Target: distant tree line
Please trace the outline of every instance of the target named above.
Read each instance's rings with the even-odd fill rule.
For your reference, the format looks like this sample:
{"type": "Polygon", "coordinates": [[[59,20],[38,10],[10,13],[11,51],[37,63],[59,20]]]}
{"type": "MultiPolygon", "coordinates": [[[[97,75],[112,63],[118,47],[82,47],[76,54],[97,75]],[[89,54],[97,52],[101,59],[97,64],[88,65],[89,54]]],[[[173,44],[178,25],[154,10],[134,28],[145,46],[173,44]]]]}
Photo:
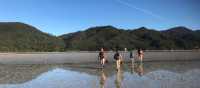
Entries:
{"type": "Polygon", "coordinates": [[[0,23],[0,51],[15,52],[44,52],[49,51],[47,52],[56,51],[63,51],[64,49],[65,44],[64,44],[62,39],[51,35],[46,33],[44,33],[33,27],[29,25],[21,23],[15,22],[11,22],[7,23],[0,23]]]}
{"type": "Polygon", "coordinates": [[[107,26],[93,27],[88,29],[84,31],[80,31],[73,33],[65,34],[57,37],[50,34],[44,33],[32,26],[27,24],[16,22],[4,22],[0,23],[0,51],[11,52],[44,52],[65,51],[76,50],[80,51],[84,50],[85,51],[94,51],[98,50],[102,47],[106,49],[107,50],[115,50],[117,49],[122,50],[125,48],[130,49],[128,50],[140,48],[144,49],[155,50],[160,49],[158,50],[185,49],[198,49],[200,46],[200,31],[198,30],[193,31],[185,27],[177,27],[162,31],[158,31],[150,29],[143,27],[136,29],[128,29],[130,30],[119,29],[112,26],[107,26]]]}
{"type": "Polygon", "coordinates": [[[199,30],[193,31],[187,28],[183,27],[177,27],[162,31],[158,31],[150,29],[143,27],[136,29],[132,29],[128,30],[118,29],[112,26],[102,26],[100,27],[93,27],[86,30],[73,33],[67,34],[60,36],[65,42],[65,50],[91,50],[89,51],[97,50],[103,47],[108,50],[114,50],[118,49],[123,50],[124,48],[131,49],[136,49],[140,48],[144,49],[155,50],[159,49],[160,50],[183,49],[195,49],[199,48],[200,44],[200,32],[199,30]]]}

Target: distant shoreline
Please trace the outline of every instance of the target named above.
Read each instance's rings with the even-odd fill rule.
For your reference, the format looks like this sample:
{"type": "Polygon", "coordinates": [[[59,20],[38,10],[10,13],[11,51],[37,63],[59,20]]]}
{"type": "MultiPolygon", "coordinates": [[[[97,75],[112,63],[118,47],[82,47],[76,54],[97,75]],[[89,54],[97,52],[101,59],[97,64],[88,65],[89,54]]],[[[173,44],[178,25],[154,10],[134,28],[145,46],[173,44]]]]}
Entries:
{"type": "MultiPolygon", "coordinates": [[[[10,54],[27,54],[25,53],[30,54],[48,54],[46,53],[50,54],[53,53],[51,54],[60,53],[70,53],[74,52],[83,53],[96,53],[100,51],[72,51],[74,50],[70,51],[58,52],[54,51],[56,52],[10,52],[0,51],[0,54],[7,54],[5,53],[10,54]]],[[[200,52],[200,49],[194,49],[192,50],[144,50],[144,52],[200,52]]],[[[107,52],[116,52],[114,51],[104,51],[107,52]]],[[[126,52],[124,51],[119,51],[122,52],[126,52]]],[[[130,51],[125,51],[128,52],[130,51]]]]}
{"type": "MultiPolygon", "coordinates": [[[[85,63],[99,63],[97,56],[98,56],[98,52],[97,51],[93,52],[87,51],[73,52],[69,51],[71,52],[24,52],[6,53],[0,53],[0,64],[61,64],[68,63],[72,64],[85,63]]],[[[183,51],[163,52],[157,52],[148,51],[144,52],[144,61],[183,61],[196,60],[200,60],[200,51],[183,51]]],[[[106,52],[106,56],[109,62],[114,62],[115,60],[113,59],[114,53],[115,52],[106,52]]],[[[125,62],[129,62],[130,60],[129,56],[129,52],[121,52],[125,62]]],[[[138,60],[137,58],[136,61],[138,60]]]]}

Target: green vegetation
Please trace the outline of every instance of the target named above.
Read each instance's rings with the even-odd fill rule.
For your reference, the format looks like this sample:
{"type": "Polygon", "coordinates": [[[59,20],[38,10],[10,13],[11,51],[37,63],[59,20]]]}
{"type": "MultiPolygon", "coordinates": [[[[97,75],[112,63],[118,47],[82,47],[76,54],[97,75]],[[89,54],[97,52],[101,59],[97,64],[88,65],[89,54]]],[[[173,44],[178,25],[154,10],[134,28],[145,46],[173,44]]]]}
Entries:
{"type": "Polygon", "coordinates": [[[56,37],[46,33],[44,33],[33,27],[29,25],[22,23],[14,22],[2,23],[4,22],[0,23],[0,51],[17,52],[22,52],[41,51],[39,52],[46,51],[62,51],[64,48],[64,44],[62,40],[62,39],[56,37]]]}
{"type": "Polygon", "coordinates": [[[73,33],[65,34],[61,36],[58,37],[42,32],[35,28],[29,25],[23,23],[15,22],[8,22],[6,23],[4,22],[0,23],[0,51],[13,52],[46,52],[57,51],[80,50],[87,50],[91,51],[95,50],[99,50],[99,48],[103,47],[107,50],[115,50],[116,48],[121,49],[121,50],[125,48],[132,49],[140,48],[147,49],[161,49],[159,50],[166,49],[195,49],[200,47],[200,32],[199,30],[193,31],[187,28],[183,27],[177,27],[162,31],[158,31],[150,29],[143,27],[136,29],[125,30],[116,28],[112,26],[108,26],[94,27],[88,29],[84,31],[80,31],[73,33]]]}
{"type": "Polygon", "coordinates": [[[123,50],[125,47],[129,49],[135,49],[139,48],[148,49],[161,49],[159,50],[168,49],[190,49],[199,48],[200,44],[200,33],[197,29],[197,31],[193,31],[184,27],[177,27],[167,30],[163,31],[159,31],[148,29],[144,27],[143,27],[136,29],[128,30],[118,29],[114,27],[110,26],[103,26],[99,27],[96,27],[90,28],[84,31],[81,31],[64,35],[60,36],[64,40],[66,45],[65,49],[68,50],[97,50],[102,47],[106,48],[108,50],[114,50],[117,48],[123,50]]]}

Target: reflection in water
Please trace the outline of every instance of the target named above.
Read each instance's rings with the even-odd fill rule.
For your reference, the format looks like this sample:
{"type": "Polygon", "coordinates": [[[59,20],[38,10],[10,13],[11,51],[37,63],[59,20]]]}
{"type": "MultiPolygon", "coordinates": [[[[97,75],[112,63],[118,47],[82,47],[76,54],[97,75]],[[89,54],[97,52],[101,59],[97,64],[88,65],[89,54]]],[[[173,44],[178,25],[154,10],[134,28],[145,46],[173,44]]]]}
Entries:
{"type": "Polygon", "coordinates": [[[141,62],[137,65],[139,66],[135,69],[137,69],[136,71],[140,77],[141,76],[145,73],[144,72],[143,63],[141,62]]]}
{"type": "Polygon", "coordinates": [[[116,78],[115,82],[116,88],[122,88],[122,86],[123,74],[122,69],[117,69],[119,70],[115,72],[118,72],[116,74],[116,78]]]}
{"type": "Polygon", "coordinates": [[[132,75],[133,73],[137,73],[140,77],[141,76],[144,74],[144,70],[143,63],[141,62],[137,63],[131,63],[131,71],[132,75]]]}
{"type": "Polygon", "coordinates": [[[23,83],[36,78],[36,77],[45,72],[52,69],[51,67],[53,66],[50,65],[0,65],[0,84],[16,84],[23,83]]]}
{"type": "Polygon", "coordinates": [[[101,70],[100,85],[100,88],[105,88],[106,79],[107,79],[106,75],[104,71],[105,70],[101,70]]]}
{"type": "Polygon", "coordinates": [[[156,62],[138,63],[130,64],[132,63],[127,63],[118,71],[115,70],[114,64],[108,64],[104,69],[100,69],[96,67],[92,64],[93,65],[86,65],[84,64],[77,66],[67,64],[57,65],[0,65],[0,88],[81,88],[119,88],[131,88],[135,87],[140,88],[178,88],[200,88],[200,62],[194,61],[196,62],[156,62]]]}

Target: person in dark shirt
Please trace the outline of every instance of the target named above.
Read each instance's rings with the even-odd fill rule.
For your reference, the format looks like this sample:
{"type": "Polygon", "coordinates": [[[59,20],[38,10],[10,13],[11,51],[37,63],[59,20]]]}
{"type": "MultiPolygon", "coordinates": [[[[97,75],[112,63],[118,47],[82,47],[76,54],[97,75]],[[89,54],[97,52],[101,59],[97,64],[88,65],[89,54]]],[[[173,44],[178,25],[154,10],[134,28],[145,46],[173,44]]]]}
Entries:
{"type": "Polygon", "coordinates": [[[114,58],[116,61],[116,70],[119,70],[120,69],[120,65],[122,60],[122,56],[119,52],[118,50],[117,50],[114,56],[114,58]]]}
{"type": "Polygon", "coordinates": [[[134,59],[135,55],[134,51],[130,51],[130,57],[132,65],[134,64],[134,61],[135,57],[134,59]]]}
{"type": "Polygon", "coordinates": [[[105,60],[105,56],[104,49],[102,47],[101,50],[99,53],[98,57],[100,61],[100,63],[102,66],[103,67],[104,67],[106,59],[105,60]]]}

